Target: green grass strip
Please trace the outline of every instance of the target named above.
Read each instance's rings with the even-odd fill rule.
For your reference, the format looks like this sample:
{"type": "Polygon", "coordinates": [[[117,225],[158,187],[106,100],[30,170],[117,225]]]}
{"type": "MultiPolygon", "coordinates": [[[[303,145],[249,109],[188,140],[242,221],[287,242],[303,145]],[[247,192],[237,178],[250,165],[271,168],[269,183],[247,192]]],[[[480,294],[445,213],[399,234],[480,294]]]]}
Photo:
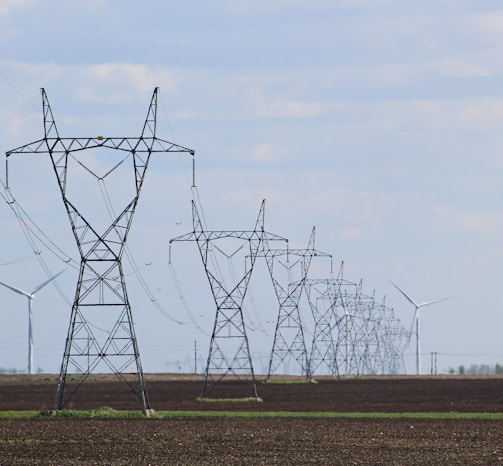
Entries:
{"type": "MultiPolygon", "coordinates": [[[[375,412],[309,412],[263,411],[157,411],[150,417],[160,419],[207,418],[238,418],[243,419],[272,418],[291,418],[306,419],[310,418],[337,419],[428,419],[432,420],[455,419],[492,420],[503,420],[503,413],[448,412],[415,412],[397,413],[375,412]]],[[[63,410],[55,413],[34,411],[0,411],[0,419],[67,419],[71,418],[90,419],[135,419],[146,418],[141,411],[117,410],[105,407],[93,410],[80,411],[76,410],[63,410]]]]}
{"type": "Polygon", "coordinates": [[[463,412],[419,412],[397,413],[373,412],[295,412],[273,411],[166,411],[160,411],[155,413],[157,418],[176,418],[197,417],[204,418],[208,417],[237,418],[297,418],[362,419],[362,418],[369,419],[480,419],[503,420],[503,413],[485,413],[463,412]]]}
{"type": "Polygon", "coordinates": [[[40,411],[0,411],[0,419],[7,418],[32,418],[40,416],[40,411]]]}

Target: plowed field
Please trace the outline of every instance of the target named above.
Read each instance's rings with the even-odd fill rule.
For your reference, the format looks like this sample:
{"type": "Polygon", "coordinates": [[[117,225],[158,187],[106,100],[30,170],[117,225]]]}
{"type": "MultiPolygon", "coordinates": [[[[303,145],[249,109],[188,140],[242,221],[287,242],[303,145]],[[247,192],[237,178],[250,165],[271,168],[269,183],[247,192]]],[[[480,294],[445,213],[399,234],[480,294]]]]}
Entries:
{"type": "MultiPolygon", "coordinates": [[[[249,464],[282,465],[288,464],[395,465],[469,464],[486,465],[503,464],[503,421],[474,419],[375,419],[271,418],[105,419],[0,419],[0,465],[51,465],[216,464],[249,464]]],[[[263,402],[205,402],[195,401],[201,390],[202,378],[148,375],[146,379],[151,405],[155,410],[309,411],[366,412],[503,412],[503,378],[420,377],[388,378],[384,377],[321,379],[316,384],[284,383],[259,384],[258,389],[263,402]]],[[[5,376],[0,378],[0,410],[51,410],[56,387],[56,377],[5,376]]],[[[68,408],[87,409],[107,406],[117,409],[140,409],[138,402],[125,388],[126,384],[97,377],[85,383],[74,396],[68,408]]],[[[221,395],[230,398],[243,396],[243,386],[236,383],[223,383],[218,386],[221,395]]]]}

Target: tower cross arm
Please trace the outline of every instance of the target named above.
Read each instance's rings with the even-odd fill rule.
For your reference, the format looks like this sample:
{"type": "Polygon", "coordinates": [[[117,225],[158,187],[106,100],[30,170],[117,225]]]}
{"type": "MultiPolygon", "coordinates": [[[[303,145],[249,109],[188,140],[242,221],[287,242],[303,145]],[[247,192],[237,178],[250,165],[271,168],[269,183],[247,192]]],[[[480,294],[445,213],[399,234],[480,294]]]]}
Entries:
{"type": "Polygon", "coordinates": [[[171,239],[169,240],[169,244],[170,244],[177,241],[192,241],[196,239],[196,237],[195,232],[191,232],[171,239]]]}
{"type": "MultiPolygon", "coordinates": [[[[187,152],[194,156],[195,152],[193,149],[187,148],[159,138],[154,138],[152,146],[152,152],[187,152]]],[[[146,137],[142,139],[147,139],[146,137]]]]}
{"type": "Polygon", "coordinates": [[[6,152],[6,156],[8,157],[13,154],[22,153],[46,153],[47,149],[46,140],[41,138],[40,140],[12,149],[6,152]]]}
{"type": "Polygon", "coordinates": [[[310,256],[328,257],[332,257],[332,255],[328,253],[325,253],[321,251],[313,249],[276,249],[271,251],[274,255],[278,256],[282,255],[305,256],[312,255],[310,256]]]}
{"type": "Polygon", "coordinates": [[[286,238],[276,234],[264,231],[264,232],[261,233],[262,237],[263,240],[270,241],[283,241],[287,243],[288,243],[289,240],[286,238]]]}
{"type": "Polygon", "coordinates": [[[172,152],[188,153],[194,156],[194,151],[190,149],[159,138],[151,137],[100,137],[74,138],[44,138],[8,151],[6,153],[7,157],[15,153],[57,153],[74,152],[102,147],[110,149],[141,153],[172,152]]]}
{"type": "Polygon", "coordinates": [[[224,238],[232,238],[248,240],[258,240],[262,239],[288,241],[286,238],[276,235],[264,232],[252,231],[254,230],[241,231],[224,230],[220,231],[192,232],[176,237],[170,240],[170,243],[176,241],[188,241],[201,238],[208,241],[216,240],[224,238]]]}

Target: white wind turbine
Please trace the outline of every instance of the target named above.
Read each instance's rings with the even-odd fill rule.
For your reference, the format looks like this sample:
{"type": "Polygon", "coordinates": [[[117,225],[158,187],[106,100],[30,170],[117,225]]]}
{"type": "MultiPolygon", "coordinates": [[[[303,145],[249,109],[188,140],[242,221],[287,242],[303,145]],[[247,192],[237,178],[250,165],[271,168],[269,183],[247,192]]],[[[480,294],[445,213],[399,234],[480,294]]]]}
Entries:
{"type": "Polygon", "coordinates": [[[28,374],[32,374],[33,362],[33,351],[32,312],[32,302],[37,292],[48,284],[64,272],[64,270],[46,280],[34,288],[34,290],[30,293],[2,282],[0,284],[9,289],[28,298],[28,374]]]}
{"type": "Polygon", "coordinates": [[[408,336],[407,347],[409,343],[415,323],[416,341],[416,373],[418,376],[421,372],[420,353],[420,337],[419,312],[419,308],[444,301],[451,298],[444,298],[437,300],[424,302],[418,304],[392,281],[390,281],[405,298],[415,307],[415,311],[410,332],[409,333],[409,338],[408,336]]]}

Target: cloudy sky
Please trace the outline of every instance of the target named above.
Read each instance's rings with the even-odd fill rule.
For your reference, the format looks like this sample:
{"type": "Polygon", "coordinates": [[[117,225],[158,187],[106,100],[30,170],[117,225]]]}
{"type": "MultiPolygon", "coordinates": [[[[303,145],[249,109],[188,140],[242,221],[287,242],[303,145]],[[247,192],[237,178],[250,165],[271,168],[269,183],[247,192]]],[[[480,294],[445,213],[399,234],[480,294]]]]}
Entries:
{"type": "MultiPolygon", "coordinates": [[[[45,88],[62,137],[139,136],[154,87],[160,87],[157,136],[195,150],[197,190],[209,228],[217,230],[248,230],[253,227],[262,199],[266,199],[266,229],[289,239],[292,247],[306,247],[312,227],[316,226],[316,248],[333,255],[334,269],[343,260],[345,279],[363,283],[363,289],[391,307],[407,328],[414,310],[390,283],[392,279],[418,302],[451,297],[448,301],[426,308],[421,313],[423,369],[429,373],[431,352],[438,353],[438,370],[464,365],[503,362],[501,272],[503,261],[503,86],[503,8],[500,1],[297,0],[187,1],[183,2],[112,0],[0,0],[0,152],[43,138],[40,88],[45,88]]],[[[169,239],[191,231],[192,160],[184,154],[161,154],[152,160],[128,242],[131,253],[149,292],[132,273],[127,280],[143,364],[145,371],[176,370],[192,362],[195,343],[201,359],[206,358],[215,308],[194,243],[174,244],[173,262],[189,312],[183,305],[167,268],[169,239]]],[[[29,154],[9,157],[9,185],[14,197],[41,231],[68,255],[78,261],[75,244],[48,156],[29,154]]],[[[50,373],[59,371],[77,274],[71,266],[58,281],[65,297],[52,286],[42,289],[35,299],[35,365],[50,373]]],[[[11,209],[3,200],[0,209],[3,245],[0,251],[0,280],[30,291],[47,277],[11,209]]],[[[26,368],[26,299],[0,288],[3,323],[0,330],[1,367],[26,368]]],[[[278,305],[273,300],[259,308],[251,335],[252,352],[267,359],[278,305]]],[[[250,287],[253,297],[270,295],[267,270],[259,264],[250,287]]],[[[35,245],[53,274],[68,266],[43,245],[35,245]]],[[[318,263],[313,270],[320,277],[329,277],[329,265],[318,263]]],[[[413,345],[406,351],[407,372],[414,372],[413,345]]],[[[100,203],[98,193],[80,191],[86,202],[100,203]]],[[[259,373],[266,363],[256,362],[259,373]]]]}

